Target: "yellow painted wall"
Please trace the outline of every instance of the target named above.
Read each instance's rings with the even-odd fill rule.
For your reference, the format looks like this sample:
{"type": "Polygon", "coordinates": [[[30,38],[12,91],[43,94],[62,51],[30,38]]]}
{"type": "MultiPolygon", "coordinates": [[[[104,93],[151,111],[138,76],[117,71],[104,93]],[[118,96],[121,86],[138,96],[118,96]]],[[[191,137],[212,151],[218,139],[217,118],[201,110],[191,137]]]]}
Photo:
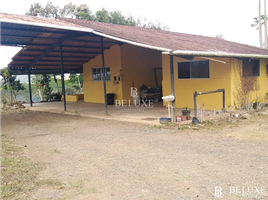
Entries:
{"type": "Polygon", "coordinates": [[[154,72],[154,68],[162,68],[162,57],[161,52],[153,50],[130,45],[126,44],[126,45],[121,46],[121,58],[123,78],[123,85],[122,89],[123,93],[123,98],[131,101],[131,94],[130,87],[135,86],[139,90],[143,83],[147,86],[153,87],[156,86],[154,72]]]}
{"type": "MultiPolygon", "coordinates": [[[[104,93],[103,82],[101,81],[93,81],[92,78],[92,68],[97,67],[102,67],[102,58],[99,54],[96,58],[91,60],[83,66],[84,84],[84,101],[87,102],[100,103],[104,103],[104,93]]],[[[121,66],[121,61],[120,46],[116,45],[114,45],[109,49],[104,51],[105,65],[106,67],[110,67],[111,79],[111,81],[107,81],[106,84],[106,92],[109,93],[115,93],[115,98],[117,98],[121,99],[122,97],[122,83],[120,80],[119,84],[115,85],[113,83],[113,77],[116,76],[118,77],[120,72],[121,66]]]]}
{"type": "MultiPolygon", "coordinates": [[[[130,89],[133,85],[139,90],[142,84],[153,87],[156,86],[155,81],[154,72],[154,68],[161,68],[162,60],[161,52],[156,51],[126,44],[121,46],[114,45],[110,50],[105,50],[104,54],[105,60],[105,66],[110,67],[111,73],[111,81],[106,82],[107,93],[115,93],[115,99],[120,100],[132,100],[131,93],[130,89]],[[120,73],[121,68],[121,79],[118,85],[114,86],[113,83],[113,75],[118,77],[120,73]]],[[[92,68],[102,66],[101,55],[99,55],[94,59],[83,65],[84,81],[84,101],[87,102],[100,103],[104,103],[103,86],[103,82],[96,82],[92,81],[92,68]]]]}
{"type": "Polygon", "coordinates": [[[241,78],[250,83],[252,82],[252,81],[251,77],[241,77],[242,73],[242,61],[237,59],[232,59],[231,64],[232,62],[232,77],[231,81],[232,93],[232,105],[240,106],[241,105],[245,103],[251,102],[255,99],[259,99],[263,100],[266,95],[267,92],[268,94],[268,76],[266,72],[266,65],[268,65],[268,59],[260,59],[260,76],[252,80],[256,80],[259,87],[258,90],[254,90],[249,92],[245,100],[241,101],[241,98],[239,101],[239,97],[243,88],[242,84],[241,83],[241,78]]]}
{"type": "Polygon", "coordinates": [[[266,66],[268,65],[268,59],[262,59],[260,63],[260,90],[258,95],[260,96],[258,97],[265,97],[268,92],[268,77],[267,73],[268,73],[266,70],[266,66]]]}
{"type": "MultiPolygon", "coordinates": [[[[66,101],[69,102],[77,102],[78,100],[78,96],[76,95],[66,95],[65,98],[66,96],[66,101]]],[[[63,101],[63,97],[62,95],[62,99],[63,101]]]]}
{"type": "MultiPolygon", "coordinates": [[[[187,107],[192,108],[194,107],[193,94],[195,91],[202,92],[220,89],[225,89],[226,101],[226,106],[231,105],[231,66],[229,58],[211,58],[226,62],[226,64],[210,60],[209,62],[210,66],[210,78],[206,79],[178,79],[177,68],[177,63],[180,62],[186,61],[188,60],[173,56],[174,64],[174,79],[176,102],[176,107],[179,108],[187,107]]],[[[197,97],[197,101],[200,106],[204,104],[206,109],[210,109],[215,107],[218,110],[222,109],[222,93],[215,93],[213,94],[201,95],[197,97]]],[[[163,71],[163,96],[171,94],[170,69],[170,60],[168,55],[162,55],[163,71]]],[[[207,60],[204,58],[200,58],[196,57],[195,60],[207,60]]],[[[163,105],[166,105],[165,101],[163,105]]]]}

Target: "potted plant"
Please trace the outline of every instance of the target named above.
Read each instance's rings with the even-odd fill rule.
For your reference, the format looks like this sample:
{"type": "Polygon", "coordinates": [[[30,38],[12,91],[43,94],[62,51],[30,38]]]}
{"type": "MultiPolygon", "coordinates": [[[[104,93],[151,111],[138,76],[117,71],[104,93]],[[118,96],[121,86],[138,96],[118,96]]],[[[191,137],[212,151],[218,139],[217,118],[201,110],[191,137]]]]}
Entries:
{"type": "Polygon", "coordinates": [[[182,116],[189,116],[191,112],[191,109],[190,111],[188,107],[184,107],[182,110],[182,116]]]}

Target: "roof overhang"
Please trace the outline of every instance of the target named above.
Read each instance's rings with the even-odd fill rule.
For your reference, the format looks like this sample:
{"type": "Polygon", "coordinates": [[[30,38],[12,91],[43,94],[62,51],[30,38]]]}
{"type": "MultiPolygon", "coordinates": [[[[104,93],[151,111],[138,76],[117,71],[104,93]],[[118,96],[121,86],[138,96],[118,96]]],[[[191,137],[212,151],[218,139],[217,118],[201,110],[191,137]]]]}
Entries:
{"type": "Polygon", "coordinates": [[[177,55],[190,56],[198,56],[215,57],[225,57],[242,58],[247,58],[264,59],[268,59],[268,55],[249,54],[247,54],[232,53],[224,52],[214,52],[196,51],[187,51],[178,50],[174,51],[168,52],[163,52],[163,54],[177,55]]]}
{"type": "Polygon", "coordinates": [[[50,28],[66,30],[77,31],[81,32],[85,32],[92,33],[93,31],[93,29],[87,28],[78,27],[64,26],[56,25],[54,24],[40,23],[28,21],[14,20],[0,18],[0,22],[3,23],[19,24],[22,25],[34,26],[46,28],[50,28]]]}
{"type": "MultiPolygon", "coordinates": [[[[60,45],[62,45],[63,65],[64,73],[71,73],[69,72],[79,73],[83,72],[83,64],[94,58],[101,53],[101,36],[94,34],[92,29],[51,24],[5,19],[0,18],[1,26],[1,45],[4,46],[23,47],[17,54],[13,56],[12,60],[7,66],[16,74],[27,74],[29,69],[34,74],[42,73],[50,74],[58,74],[61,68],[61,56],[60,45]]],[[[115,41],[117,40],[106,39],[103,44],[104,49],[108,49],[112,46],[121,42],[115,41]]]]}

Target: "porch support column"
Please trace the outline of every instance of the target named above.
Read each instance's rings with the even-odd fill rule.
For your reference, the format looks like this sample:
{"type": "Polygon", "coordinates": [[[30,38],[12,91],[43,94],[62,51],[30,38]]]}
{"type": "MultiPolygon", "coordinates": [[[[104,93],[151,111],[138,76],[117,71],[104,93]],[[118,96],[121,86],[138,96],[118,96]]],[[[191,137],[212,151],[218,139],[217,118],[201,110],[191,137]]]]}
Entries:
{"type": "MultiPolygon", "coordinates": [[[[170,54],[170,69],[171,85],[171,92],[173,96],[175,96],[174,81],[174,68],[173,63],[174,65],[173,60],[173,55],[170,54]]],[[[175,101],[175,98],[173,102],[172,100],[172,122],[174,122],[177,120],[175,119],[176,117],[175,101]]]]}
{"type": "Polygon", "coordinates": [[[29,89],[29,93],[30,105],[32,108],[32,96],[31,83],[30,70],[30,68],[28,68],[28,75],[29,89]]]}
{"type": "Polygon", "coordinates": [[[64,111],[68,110],[66,108],[66,102],[65,87],[64,76],[63,61],[62,45],[62,44],[61,42],[60,47],[61,62],[61,75],[62,89],[62,93],[64,101],[64,111]]]}
{"type": "Polygon", "coordinates": [[[105,71],[106,73],[105,67],[104,54],[103,41],[103,37],[101,37],[101,46],[102,62],[102,70],[103,74],[102,72],[103,78],[102,76],[103,80],[104,93],[105,105],[105,114],[108,115],[107,106],[107,102],[106,87],[106,75],[105,71]]]}

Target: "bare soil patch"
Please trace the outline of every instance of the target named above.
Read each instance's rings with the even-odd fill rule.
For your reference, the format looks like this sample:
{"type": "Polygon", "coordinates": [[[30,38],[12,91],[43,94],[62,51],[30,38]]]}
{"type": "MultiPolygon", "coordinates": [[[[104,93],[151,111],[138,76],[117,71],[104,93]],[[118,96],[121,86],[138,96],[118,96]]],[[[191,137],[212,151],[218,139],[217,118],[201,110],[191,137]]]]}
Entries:
{"type": "Polygon", "coordinates": [[[250,119],[215,125],[208,125],[200,130],[193,130],[189,129],[179,130],[175,127],[158,128],[157,126],[150,126],[132,123],[95,119],[91,118],[23,110],[10,110],[1,112],[1,133],[19,147],[23,147],[23,153],[26,158],[35,162],[41,163],[45,166],[37,176],[38,186],[28,194],[21,194],[21,199],[83,199],[88,200],[119,199],[179,200],[186,199],[218,199],[215,195],[215,187],[222,187],[224,196],[222,199],[268,199],[268,116],[255,116],[250,119]],[[262,193],[247,194],[237,193],[230,193],[230,187],[249,187],[266,187],[266,191],[262,193]]]}

